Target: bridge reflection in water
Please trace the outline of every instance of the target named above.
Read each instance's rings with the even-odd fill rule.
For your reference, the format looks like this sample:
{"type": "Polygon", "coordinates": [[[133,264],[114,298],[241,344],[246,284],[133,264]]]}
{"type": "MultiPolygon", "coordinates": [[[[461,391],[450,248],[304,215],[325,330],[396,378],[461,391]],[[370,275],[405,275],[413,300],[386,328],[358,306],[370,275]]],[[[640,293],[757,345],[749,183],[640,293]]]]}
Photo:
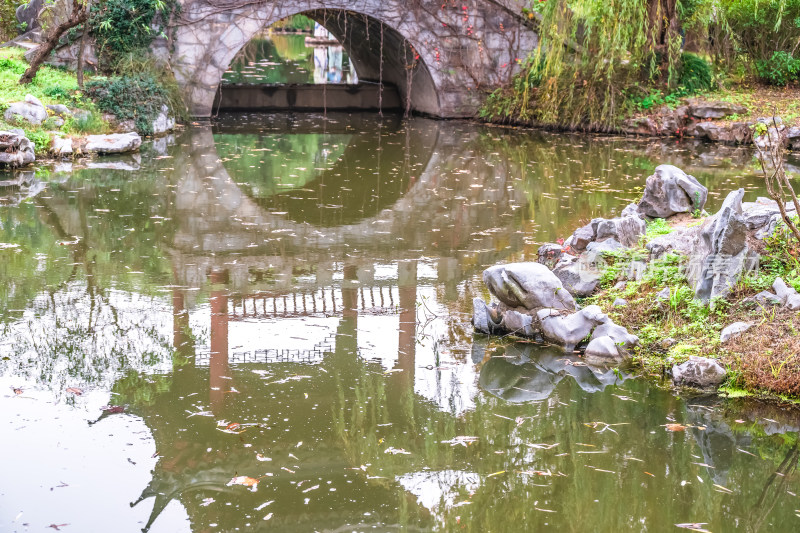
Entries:
{"type": "MultiPolygon", "coordinates": [[[[53,293],[27,304],[16,286],[38,267],[35,256],[10,279],[15,309],[33,307],[53,342],[19,347],[24,359],[41,361],[36,379],[63,389],[79,374],[88,389],[96,379],[151,430],[158,459],[135,509],[148,508],[147,530],[173,501],[196,531],[219,529],[347,530],[455,530],[468,521],[475,530],[511,530],[520,523],[569,527],[572,517],[597,512],[585,493],[617,494],[622,484],[687,498],[650,498],[633,489],[625,509],[596,515],[607,531],[625,530],[642,516],[656,524],[673,524],[675,516],[697,517],[716,506],[707,485],[673,486],[682,479],[696,479],[697,457],[713,467],[713,482],[753,492],[752,469],[734,449],[751,445],[698,400],[686,409],[673,395],[634,380],[621,376],[539,347],[484,345],[469,330],[470,301],[481,292],[480,273],[488,264],[535,255],[535,241],[548,240],[578,224],[579,213],[608,214],[627,203],[623,193],[652,166],[626,142],[578,140],[575,145],[554,144],[536,134],[506,138],[495,130],[421,119],[376,121],[330,115],[328,122],[282,115],[221,120],[215,127],[190,127],[171,151],[143,158],[137,180],[121,171],[82,171],[60,184],[55,182],[20,213],[35,212],[35,224],[49,228],[55,239],[79,244],[53,247],[60,262],[51,267],[53,293]],[[74,346],[69,352],[93,355],[75,374],[55,375],[62,346],[74,346]],[[658,425],[685,408],[687,421],[707,429],[671,435],[658,425]],[[95,346],[60,337],[56,323],[85,324],[85,309],[95,309],[89,324],[63,336],[103,340],[95,346]],[[528,476],[533,468],[568,474],[543,478],[534,491],[528,476]],[[635,422],[600,433],[591,422],[635,422]],[[258,481],[257,491],[230,481],[242,475],[258,481]],[[601,183],[613,154],[621,171],[601,183]],[[581,442],[603,446],[608,453],[588,456],[581,442]],[[528,443],[561,444],[548,455],[528,443]],[[642,460],[640,467],[620,467],[630,455],[642,460]],[[599,474],[579,460],[589,456],[592,467],[621,474],[599,474]],[[543,508],[565,511],[547,515],[534,509],[531,498],[543,508]],[[650,477],[641,468],[675,475],[650,477]]],[[[774,470],[767,462],[757,473],[771,475],[774,470]]]]}

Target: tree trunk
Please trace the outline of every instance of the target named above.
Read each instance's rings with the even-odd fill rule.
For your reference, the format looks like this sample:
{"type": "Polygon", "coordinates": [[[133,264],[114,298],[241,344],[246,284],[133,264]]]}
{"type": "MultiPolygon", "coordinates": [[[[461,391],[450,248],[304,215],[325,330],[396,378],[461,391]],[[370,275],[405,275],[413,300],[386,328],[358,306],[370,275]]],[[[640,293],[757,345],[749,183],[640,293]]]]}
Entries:
{"type": "Polygon", "coordinates": [[[19,81],[20,84],[26,84],[32,81],[41,65],[57,45],[59,40],[64,33],[70,29],[88,20],[88,10],[81,6],[77,0],[73,0],[72,12],[69,18],[53,29],[45,42],[38,47],[29,67],[22,76],[19,81]]]}

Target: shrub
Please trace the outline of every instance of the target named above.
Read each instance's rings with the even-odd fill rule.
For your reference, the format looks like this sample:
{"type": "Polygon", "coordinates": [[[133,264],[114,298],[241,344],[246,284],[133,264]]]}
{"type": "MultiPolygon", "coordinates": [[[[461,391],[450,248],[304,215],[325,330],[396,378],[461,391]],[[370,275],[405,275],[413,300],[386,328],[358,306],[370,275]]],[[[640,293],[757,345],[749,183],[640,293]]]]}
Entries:
{"type": "Polygon", "coordinates": [[[4,42],[13,38],[17,35],[17,22],[15,13],[16,9],[22,2],[15,0],[0,0],[0,42],[4,42]]]}
{"type": "Polygon", "coordinates": [[[748,54],[753,61],[769,61],[776,51],[790,52],[800,39],[800,0],[727,0],[719,3],[721,19],[726,22],[727,36],[733,39],[739,50],[748,54]]]}
{"type": "Polygon", "coordinates": [[[139,53],[147,50],[155,37],[164,33],[171,12],[177,8],[177,2],[173,0],[107,0],[103,2],[95,2],[92,6],[92,16],[90,20],[91,32],[97,42],[98,52],[103,68],[114,70],[119,57],[128,53],[139,53]]]}
{"type": "Polygon", "coordinates": [[[143,74],[132,76],[122,76],[92,81],[86,84],[86,94],[94,99],[99,109],[105,112],[112,113],[121,120],[134,120],[138,132],[147,135],[152,134],[152,124],[164,105],[172,110],[170,91],[153,76],[148,74],[143,74]]]}
{"type": "Polygon", "coordinates": [[[766,83],[777,86],[785,86],[791,81],[797,78],[800,68],[800,60],[793,57],[790,53],[783,51],[775,51],[771,57],[767,60],[760,59],[755,61],[756,70],[760,79],[766,83]]]}
{"type": "Polygon", "coordinates": [[[679,84],[686,89],[687,94],[692,94],[711,89],[712,85],[712,78],[711,67],[703,58],[691,53],[686,52],[681,55],[681,66],[679,84]]]}

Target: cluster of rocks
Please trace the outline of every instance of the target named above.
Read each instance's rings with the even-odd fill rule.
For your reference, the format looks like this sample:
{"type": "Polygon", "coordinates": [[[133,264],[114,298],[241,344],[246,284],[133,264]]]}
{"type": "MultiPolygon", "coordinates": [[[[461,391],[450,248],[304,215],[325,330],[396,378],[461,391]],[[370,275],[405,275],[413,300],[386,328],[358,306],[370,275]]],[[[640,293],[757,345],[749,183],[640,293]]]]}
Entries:
{"type": "Polygon", "coordinates": [[[747,144],[752,142],[763,149],[767,147],[771,139],[777,139],[778,130],[786,135],[788,147],[794,150],[800,150],[800,127],[787,127],[783,125],[780,118],[776,118],[777,129],[773,123],[773,118],[760,118],[755,122],[728,120],[722,123],[717,120],[733,117],[748,113],[747,107],[726,102],[706,102],[688,99],[684,104],[674,109],[664,106],[656,114],[628,119],[623,125],[623,132],[642,135],[664,136],[668,135],[693,137],[728,144],[747,144]],[[767,131],[754,135],[754,125],[758,122],[767,124],[767,131]]]}
{"type": "MultiPolygon", "coordinates": [[[[131,121],[125,121],[117,124],[117,128],[132,130],[125,133],[94,135],[72,138],[56,130],[70,117],[87,113],[81,109],[71,110],[63,105],[44,105],[33,95],[27,94],[23,102],[15,102],[9,105],[4,114],[5,120],[12,123],[27,123],[33,125],[43,125],[52,127],[49,151],[52,156],[59,158],[70,158],[79,154],[118,154],[138,151],[143,139],[134,130],[136,125],[131,121]]],[[[25,136],[21,129],[2,133],[7,139],[0,142],[0,163],[9,166],[22,166],[35,162],[34,145],[25,136]]],[[[174,129],[176,123],[174,118],[170,116],[167,106],[163,106],[153,125],[154,134],[162,135],[174,129]]],[[[105,117],[110,120],[114,117],[105,117]]]]}
{"type": "Polygon", "coordinates": [[[572,296],[563,286],[560,280],[546,266],[536,263],[515,263],[492,267],[484,271],[483,281],[500,303],[487,304],[479,298],[474,299],[473,325],[477,331],[492,335],[515,335],[561,347],[566,352],[572,352],[577,348],[583,350],[586,356],[601,361],[621,361],[638,342],[638,337],[632,335],[623,327],[616,325],[596,304],[579,309],[572,296]]]}
{"type": "Polygon", "coordinates": [[[35,145],[27,138],[22,130],[18,129],[8,131],[0,131],[0,166],[12,168],[21,167],[29,164],[35,162],[35,145]]]}
{"type": "MultiPolygon", "coordinates": [[[[744,189],[733,191],[726,197],[720,210],[712,216],[703,211],[709,191],[694,177],[671,165],[660,165],[648,179],[640,203],[627,206],[618,218],[607,219],[597,218],[577,230],[562,243],[546,243],[539,248],[537,263],[519,263],[489,268],[484,273],[484,283],[499,303],[488,304],[479,299],[474,300],[473,324],[477,331],[492,335],[516,335],[559,346],[566,351],[583,350],[588,357],[604,361],[622,359],[639,339],[615,323],[595,304],[579,309],[573,297],[586,297],[595,290],[604,272],[608,253],[639,246],[646,231],[646,221],[658,218],[677,220],[670,233],[653,238],[646,244],[641,258],[615,269],[619,283],[640,278],[653,262],[668,253],[685,256],[682,266],[697,299],[707,302],[726,296],[743,275],[757,267],[764,239],[782,223],[779,206],[772,200],[759,198],[754,202],[743,202],[744,189]],[[687,214],[706,217],[695,224],[687,214]]],[[[725,369],[713,359],[693,357],[672,369],[675,383],[700,387],[716,386],[724,380],[725,369]]],[[[780,304],[792,309],[800,309],[800,295],[779,278],[773,287],[775,293],[765,291],[753,298],[760,304],[780,304]]],[[[752,324],[737,322],[722,332],[724,342],[744,331],[752,324]]],[[[665,286],[659,294],[662,299],[669,299],[670,288],[665,286]]],[[[622,298],[613,305],[627,305],[622,298]]],[[[790,216],[796,213],[787,205],[790,216]]]]}

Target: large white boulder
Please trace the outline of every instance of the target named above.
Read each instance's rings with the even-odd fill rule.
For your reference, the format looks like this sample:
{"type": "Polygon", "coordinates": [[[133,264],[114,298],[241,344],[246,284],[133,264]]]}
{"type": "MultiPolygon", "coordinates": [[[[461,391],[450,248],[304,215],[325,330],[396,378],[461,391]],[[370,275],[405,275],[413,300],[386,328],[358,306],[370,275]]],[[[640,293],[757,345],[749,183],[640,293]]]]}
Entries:
{"type": "Polygon", "coordinates": [[[125,153],[138,150],[142,142],[141,137],[135,132],[128,133],[101,135],[91,135],[87,137],[87,143],[84,150],[89,153],[111,154],[112,153],[125,153]]]}

